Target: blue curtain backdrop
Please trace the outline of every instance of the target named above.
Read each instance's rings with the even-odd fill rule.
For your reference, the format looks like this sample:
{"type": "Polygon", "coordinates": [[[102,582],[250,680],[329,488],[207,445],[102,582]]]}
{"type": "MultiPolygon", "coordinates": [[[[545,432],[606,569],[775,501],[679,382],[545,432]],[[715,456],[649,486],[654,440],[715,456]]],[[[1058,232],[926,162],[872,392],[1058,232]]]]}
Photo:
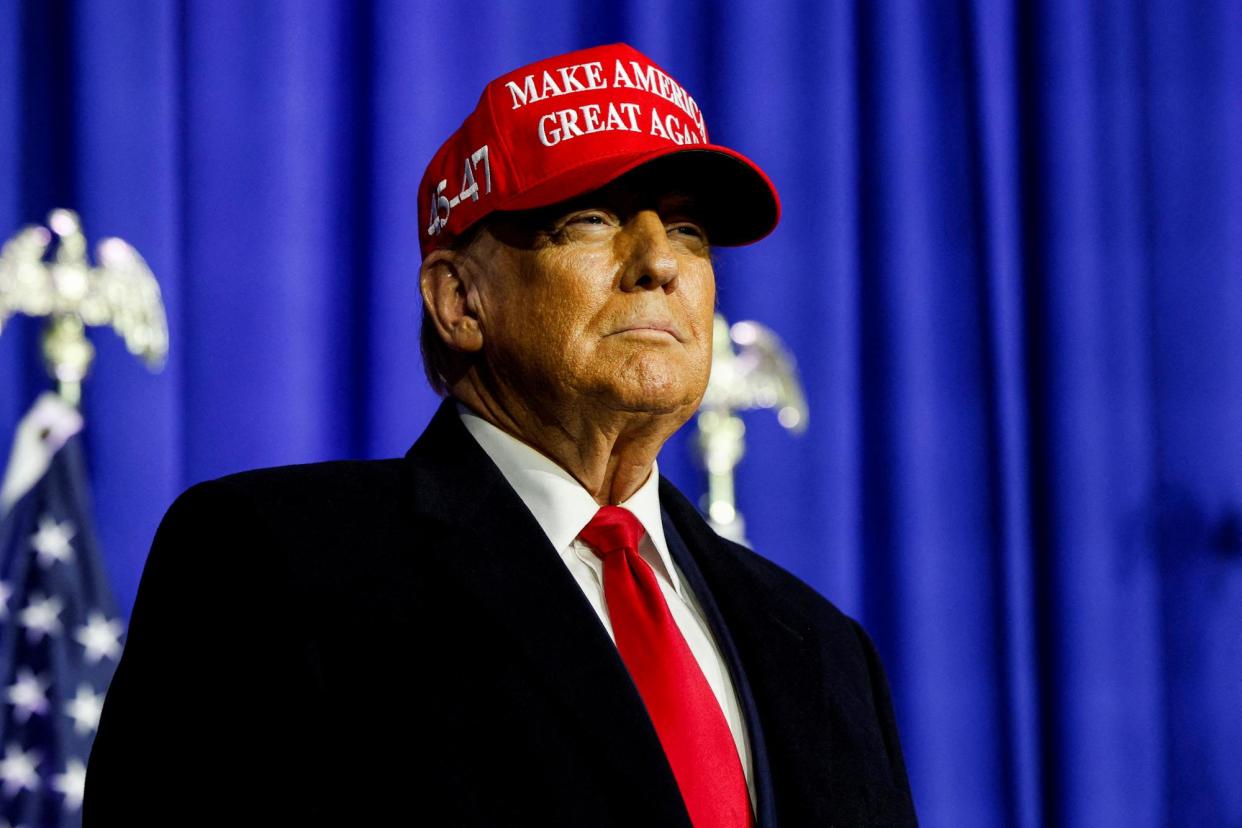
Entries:
{"type": "MultiPolygon", "coordinates": [[[[774,176],[787,209],[781,229],[757,247],[721,253],[718,277],[722,311],[773,326],[796,351],[812,411],[810,433],[795,441],[768,416],[750,416],[748,456],[739,470],[740,499],[755,545],[867,623],[889,667],[918,807],[926,826],[1242,826],[1242,5],[1235,0],[872,2],[471,2],[318,0],[0,1],[0,235],[64,205],[80,210],[89,236],[120,235],[143,252],[162,282],[174,340],[167,370],[151,377],[108,331],[94,337],[100,353],[84,402],[101,540],[121,606],[129,607],[152,532],[169,501],[190,483],[252,466],[403,453],[437,404],[422,380],[417,345],[417,181],[434,149],[471,109],[485,81],[524,62],[588,45],[625,39],[651,55],[696,94],[714,136],[749,153],[774,176]]],[[[20,321],[0,336],[0,434],[7,434],[42,386],[35,325],[20,321]]],[[[686,490],[701,488],[684,438],[668,445],[660,463],[686,490]]]]}

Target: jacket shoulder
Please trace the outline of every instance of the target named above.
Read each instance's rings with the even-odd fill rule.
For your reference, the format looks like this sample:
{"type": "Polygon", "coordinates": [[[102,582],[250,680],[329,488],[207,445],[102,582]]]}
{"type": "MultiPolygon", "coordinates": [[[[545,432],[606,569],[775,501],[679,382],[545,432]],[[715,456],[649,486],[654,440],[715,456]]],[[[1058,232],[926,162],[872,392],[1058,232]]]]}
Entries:
{"type": "Polygon", "coordinates": [[[309,498],[338,498],[397,487],[401,478],[402,461],[398,459],[352,460],[331,461],[253,469],[224,476],[198,485],[213,488],[229,490],[257,501],[279,503],[290,499],[309,498]]]}
{"type": "Polygon", "coordinates": [[[662,499],[679,529],[698,550],[697,559],[720,606],[745,669],[763,727],[773,776],[778,779],[777,797],[790,809],[782,818],[797,824],[826,824],[834,816],[837,824],[912,825],[916,823],[888,682],[876,648],[860,624],[795,575],[751,549],[718,536],[670,484],[661,490],[662,499]]]}
{"type": "Polygon", "coordinates": [[[778,597],[782,609],[781,614],[799,617],[840,629],[851,628],[857,624],[833,603],[800,578],[758,552],[721,536],[714,531],[698,511],[682,493],[668,481],[662,481],[661,493],[662,503],[682,534],[701,549],[711,550],[709,554],[720,563],[726,563],[730,572],[758,587],[761,592],[778,597]]]}
{"type": "Polygon", "coordinates": [[[180,495],[169,510],[169,516],[209,508],[214,511],[241,512],[279,524],[288,521],[316,523],[339,521],[348,515],[389,507],[401,497],[402,462],[395,460],[336,461],[263,468],[236,473],[195,484],[180,495]]]}
{"type": "Polygon", "coordinates": [[[750,548],[721,537],[721,543],[730,550],[737,564],[749,572],[752,577],[768,585],[783,596],[792,608],[834,623],[852,625],[857,623],[830,600],[795,574],[750,548]]]}
{"type": "Polygon", "coordinates": [[[403,483],[402,460],[338,461],[255,469],[199,483],[182,493],[168,509],[156,538],[166,537],[178,557],[195,555],[200,548],[221,564],[267,560],[274,564],[280,561],[296,569],[328,570],[328,562],[335,559],[337,568],[358,562],[358,556],[389,545],[401,534],[411,493],[403,483]]]}

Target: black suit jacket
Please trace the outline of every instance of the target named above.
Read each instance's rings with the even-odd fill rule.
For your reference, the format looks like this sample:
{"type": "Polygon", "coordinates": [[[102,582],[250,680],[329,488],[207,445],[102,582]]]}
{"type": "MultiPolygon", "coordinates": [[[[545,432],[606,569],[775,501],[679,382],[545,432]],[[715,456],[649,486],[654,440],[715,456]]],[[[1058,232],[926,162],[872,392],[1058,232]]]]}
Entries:
{"type": "MultiPolygon", "coordinates": [[[[604,628],[521,500],[446,404],[404,460],[328,463],[248,472],[193,487],[173,504],[159,529],[143,575],[123,656],[110,689],[88,769],[85,814],[87,826],[140,824],[674,826],[690,828],[678,790],[636,689],[604,628]]],[[[916,823],[884,673],[864,630],[799,580],[750,551],[716,536],[679,492],[662,480],[661,495],[672,554],[702,604],[738,687],[752,747],[759,826],[892,826],[916,823]]]]}

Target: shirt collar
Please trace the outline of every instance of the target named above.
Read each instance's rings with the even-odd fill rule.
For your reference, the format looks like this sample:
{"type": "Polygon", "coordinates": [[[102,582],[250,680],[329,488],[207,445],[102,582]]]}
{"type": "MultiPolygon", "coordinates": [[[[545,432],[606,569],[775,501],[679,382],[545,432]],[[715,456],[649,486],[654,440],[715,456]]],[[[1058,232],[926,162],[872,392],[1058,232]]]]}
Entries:
{"type": "MultiPolygon", "coordinates": [[[[466,428],[492,460],[535,518],[558,553],[568,548],[600,507],[582,485],[559,465],[539,452],[458,403],[457,409],[466,428]]],[[[678,586],[676,571],[672,564],[663,528],[658,486],[659,477],[658,464],[654,462],[648,478],[631,497],[619,505],[634,514],[643,526],[674,586],[678,586]]]]}

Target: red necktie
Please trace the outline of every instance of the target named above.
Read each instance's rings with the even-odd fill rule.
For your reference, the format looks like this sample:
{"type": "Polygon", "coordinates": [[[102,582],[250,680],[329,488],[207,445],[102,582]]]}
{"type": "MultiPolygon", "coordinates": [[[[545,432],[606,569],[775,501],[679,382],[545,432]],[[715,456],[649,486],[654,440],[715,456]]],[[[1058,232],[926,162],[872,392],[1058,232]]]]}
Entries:
{"type": "Polygon", "coordinates": [[[671,615],[651,567],[638,555],[637,546],[645,531],[633,514],[619,506],[603,506],[579,536],[603,561],[604,594],[619,652],[644,702],[671,767],[695,828],[746,828],[752,824],[749,796],[736,746],[718,701],[671,615]]]}

